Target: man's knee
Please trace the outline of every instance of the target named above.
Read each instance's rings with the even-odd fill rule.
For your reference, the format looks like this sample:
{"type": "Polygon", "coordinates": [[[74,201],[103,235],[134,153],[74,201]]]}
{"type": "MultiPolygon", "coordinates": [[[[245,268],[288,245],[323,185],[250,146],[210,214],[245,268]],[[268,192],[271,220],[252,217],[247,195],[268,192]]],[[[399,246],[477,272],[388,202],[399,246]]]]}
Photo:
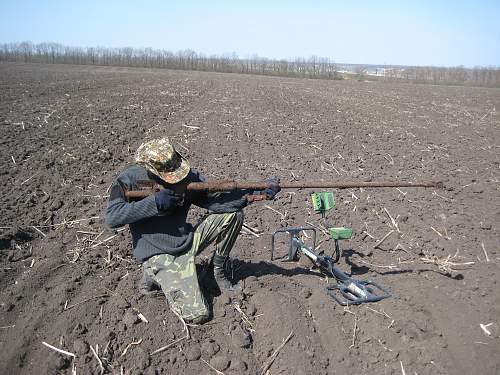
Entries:
{"type": "MultiPolygon", "coordinates": [[[[218,223],[218,225],[222,225],[221,224],[225,227],[230,226],[240,226],[242,225],[244,220],[244,215],[242,210],[228,213],[218,213],[212,214],[210,215],[218,216],[222,219],[218,223]]],[[[216,222],[215,219],[214,222],[216,222]]]]}

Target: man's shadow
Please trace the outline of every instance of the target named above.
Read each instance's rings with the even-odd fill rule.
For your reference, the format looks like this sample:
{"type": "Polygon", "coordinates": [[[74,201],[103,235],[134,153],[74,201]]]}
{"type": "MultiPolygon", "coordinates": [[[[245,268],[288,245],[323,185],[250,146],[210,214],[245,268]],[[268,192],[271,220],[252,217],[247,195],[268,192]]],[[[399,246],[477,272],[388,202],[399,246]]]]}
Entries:
{"type": "Polygon", "coordinates": [[[370,267],[366,265],[360,265],[356,263],[352,260],[352,256],[356,255],[360,258],[364,258],[368,256],[361,252],[356,251],[352,249],[346,249],[342,250],[341,258],[343,258],[345,263],[351,267],[350,276],[363,275],[369,272],[373,272],[382,275],[396,274],[407,273],[411,273],[413,270],[404,270],[402,269],[383,271],[378,270],[374,267],[370,267]]]}
{"type": "Polygon", "coordinates": [[[232,279],[235,284],[251,276],[259,277],[267,275],[281,275],[289,277],[300,275],[310,275],[319,276],[319,271],[315,272],[299,264],[299,262],[293,261],[284,261],[281,263],[289,265],[287,268],[281,267],[276,263],[280,260],[272,262],[270,261],[261,261],[257,263],[249,261],[234,260],[232,265],[233,271],[232,279]]]}
{"type": "MultiPolygon", "coordinates": [[[[240,281],[244,280],[251,276],[259,277],[269,275],[282,275],[288,277],[299,275],[309,275],[317,277],[321,275],[320,270],[314,271],[309,269],[301,265],[297,262],[288,262],[284,261],[283,264],[288,264],[289,268],[282,267],[277,264],[270,261],[266,261],[254,262],[235,259],[226,271],[233,284],[237,284],[241,285],[240,281]]],[[[202,290],[212,315],[213,311],[214,298],[221,296],[221,292],[218,287],[213,276],[213,267],[206,269],[199,268],[198,273],[202,290]]]]}

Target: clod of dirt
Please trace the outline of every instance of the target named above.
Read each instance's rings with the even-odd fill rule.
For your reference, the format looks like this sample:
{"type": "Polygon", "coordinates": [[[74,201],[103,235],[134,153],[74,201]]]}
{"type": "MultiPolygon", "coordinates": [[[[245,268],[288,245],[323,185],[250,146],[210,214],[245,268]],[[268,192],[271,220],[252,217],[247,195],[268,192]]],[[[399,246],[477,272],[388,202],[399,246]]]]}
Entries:
{"type": "Polygon", "coordinates": [[[249,315],[254,316],[256,314],[257,310],[255,305],[253,304],[249,304],[246,309],[246,313],[249,315]]]}
{"type": "Polygon", "coordinates": [[[63,202],[61,200],[57,199],[53,201],[49,209],[51,210],[49,211],[56,211],[60,209],[63,205],[63,202]]]}
{"type": "Polygon", "coordinates": [[[492,228],[492,224],[489,222],[481,222],[480,225],[481,229],[487,230],[491,230],[492,228]]]}
{"type": "Polygon", "coordinates": [[[327,357],[323,357],[320,361],[321,366],[326,369],[329,365],[329,358],[327,357]]]}
{"type": "Polygon", "coordinates": [[[234,359],[229,362],[231,362],[230,366],[230,370],[236,373],[240,373],[246,371],[247,369],[247,363],[239,359],[234,359]]]}
{"type": "Polygon", "coordinates": [[[312,358],[316,355],[315,354],[314,350],[306,350],[305,353],[308,357],[312,358]]]}
{"type": "Polygon", "coordinates": [[[314,264],[310,259],[305,256],[303,256],[299,258],[299,262],[298,263],[303,267],[307,268],[311,268],[315,265],[314,264]]]}
{"type": "Polygon", "coordinates": [[[100,337],[101,337],[101,341],[107,342],[108,341],[112,341],[116,338],[116,334],[114,331],[108,330],[104,330],[106,331],[103,331],[100,337]]]}
{"type": "Polygon", "coordinates": [[[7,304],[2,304],[3,311],[8,312],[13,310],[15,306],[14,304],[10,303],[5,303],[7,304]]]}
{"type": "Polygon", "coordinates": [[[213,310],[214,308],[214,316],[223,317],[227,316],[226,315],[226,313],[224,305],[218,302],[214,305],[213,310]]]}
{"type": "Polygon", "coordinates": [[[49,369],[48,373],[53,373],[68,367],[70,363],[68,359],[59,354],[55,353],[54,353],[50,355],[49,365],[49,369]]]}
{"type": "Polygon", "coordinates": [[[134,362],[139,369],[142,370],[146,369],[150,364],[150,359],[149,355],[144,349],[140,348],[138,348],[135,352],[135,358],[134,362]]]}
{"type": "Polygon", "coordinates": [[[136,313],[131,310],[127,310],[124,315],[124,316],[122,320],[124,324],[128,327],[132,327],[134,324],[138,323],[140,319],[138,317],[136,313]]]}
{"type": "Polygon", "coordinates": [[[231,303],[231,299],[229,295],[228,294],[225,294],[221,295],[219,299],[220,299],[220,304],[224,306],[227,305],[229,305],[231,303]]]}
{"type": "Polygon", "coordinates": [[[225,356],[221,355],[220,356],[216,356],[211,359],[210,361],[210,365],[220,371],[223,371],[228,368],[231,362],[230,359],[225,356]]]}
{"type": "Polygon", "coordinates": [[[177,361],[177,355],[176,353],[172,353],[169,357],[168,360],[171,364],[175,364],[177,361]]]}
{"type": "Polygon", "coordinates": [[[87,354],[89,351],[89,346],[87,342],[81,339],[76,339],[73,344],[73,349],[76,354],[81,356],[87,354]]]}
{"type": "Polygon", "coordinates": [[[144,372],[143,375],[159,375],[160,373],[160,371],[152,367],[147,368],[144,372]]]}
{"type": "Polygon", "coordinates": [[[477,194],[482,193],[483,193],[484,189],[482,185],[480,184],[474,184],[472,188],[472,192],[477,194]]]}
{"type": "Polygon", "coordinates": [[[220,348],[220,347],[216,342],[210,341],[206,341],[208,342],[203,343],[201,347],[201,350],[204,356],[211,358],[212,357],[219,352],[220,348]]]}
{"type": "Polygon", "coordinates": [[[251,345],[252,339],[250,334],[242,329],[241,327],[238,327],[232,331],[231,334],[231,340],[232,344],[236,347],[247,348],[251,345]]]}
{"type": "Polygon", "coordinates": [[[87,327],[80,323],[79,323],[74,327],[73,332],[74,334],[79,335],[83,334],[87,332],[87,327]]]}
{"type": "Polygon", "coordinates": [[[117,332],[122,332],[126,331],[126,327],[127,327],[125,323],[121,322],[117,324],[117,332]]]}
{"type": "Polygon", "coordinates": [[[198,360],[201,356],[201,350],[199,346],[197,345],[190,347],[185,350],[184,351],[185,354],[188,361],[194,361],[198,360]]]}
{"type": "Polygon", "coordinates": [[[116,304],[118,308],[125,309],[130,307],[130,304],[127,300],[121,296],[117,296],[116,299],[116,304]]]}
{"type": "Polygon", "coordinates": [[[305,299],[309,298],[312,294],[311,290],[307,288],[303,288],[299,293],[300,296],[305,299]]]}

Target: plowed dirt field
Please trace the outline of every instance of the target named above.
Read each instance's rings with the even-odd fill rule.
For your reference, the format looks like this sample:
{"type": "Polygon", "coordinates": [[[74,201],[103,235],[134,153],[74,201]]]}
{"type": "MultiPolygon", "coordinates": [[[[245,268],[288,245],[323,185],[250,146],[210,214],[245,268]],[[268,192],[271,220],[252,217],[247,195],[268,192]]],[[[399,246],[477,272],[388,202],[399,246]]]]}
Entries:
{"type": "MultiPolygon", "coordinates": [[[[500,374],[500,273],[499,222],[500,90],[406,84],[308,80],[223,74],[122,68],[1,63],[0,68],[0,191],[0,374],[71,374],[73,366],[77,374],[114,374],[216,374],[260,374],[268,363],[268,374],[500,374]],[[328,280],[306,262],[288,263],[270,260],[271,233],[286,226],[316,226],[324,253],[330,254],[334,245],[321,231],[320,217],[311,210],[310,190],[282,191],[274,202],[258,202],[245,209],[245,223],[257,233],[242,232],[233,251],[233,278],[244,290],[234,302],[214,292],[209,277],[201,280],[214,314],[209,323],[189,328],[190,338],[161,295],[146,297],[138,294],[136,285],[143,271],[131,255],[131,239],[127,228],[117,231],[107,229],[103,220],[109,185],[132,160],[135,150],[146,139],[168,134],[194,167],[211,179],[259,180],[275,174],[283,181],[309,180],[358,181],[393,180],[443,180],[445,189],[401,188],[336,190],[336,207],[327,218],[333,225],[353,227],[353,239],[344,242],[340,268],[359,279],[372,279],[390,289],[394,296],[381,302],[345,308],[338,305],[323,292],[328,280]],[[41,342],[75,354],[75,358],[55,352],[41,342]],[[150,354],[170,344],[162,353],[150,354]]],[[[193,224],[205,213],[193,211],[193,224]]]]}

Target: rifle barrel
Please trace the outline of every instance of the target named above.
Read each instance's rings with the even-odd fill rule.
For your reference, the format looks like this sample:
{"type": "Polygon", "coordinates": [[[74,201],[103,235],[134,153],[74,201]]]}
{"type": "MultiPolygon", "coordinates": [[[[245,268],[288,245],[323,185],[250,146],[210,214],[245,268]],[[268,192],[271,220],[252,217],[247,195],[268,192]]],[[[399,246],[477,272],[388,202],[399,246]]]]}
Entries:
{"type": "MultiPolygon", "coordinates": [[[[280,183],[279,186],[283,189],[319,188],[334,188],[338,189],[357,188],[371,188],[394,187],[427,187],[442,188],[442,182],[428,181],[406,182],[384,181],[332,182],[315,181],[317,182],[288,182],[280,183]]],[[[243,182],[241,183],[233,181],[210,181],[212,182],[191,183],[187,185],[187,190],[196,191],[230,191],[243,189],[258,190],[264,190],[271,185],[265,182],[243,182]]]]}

